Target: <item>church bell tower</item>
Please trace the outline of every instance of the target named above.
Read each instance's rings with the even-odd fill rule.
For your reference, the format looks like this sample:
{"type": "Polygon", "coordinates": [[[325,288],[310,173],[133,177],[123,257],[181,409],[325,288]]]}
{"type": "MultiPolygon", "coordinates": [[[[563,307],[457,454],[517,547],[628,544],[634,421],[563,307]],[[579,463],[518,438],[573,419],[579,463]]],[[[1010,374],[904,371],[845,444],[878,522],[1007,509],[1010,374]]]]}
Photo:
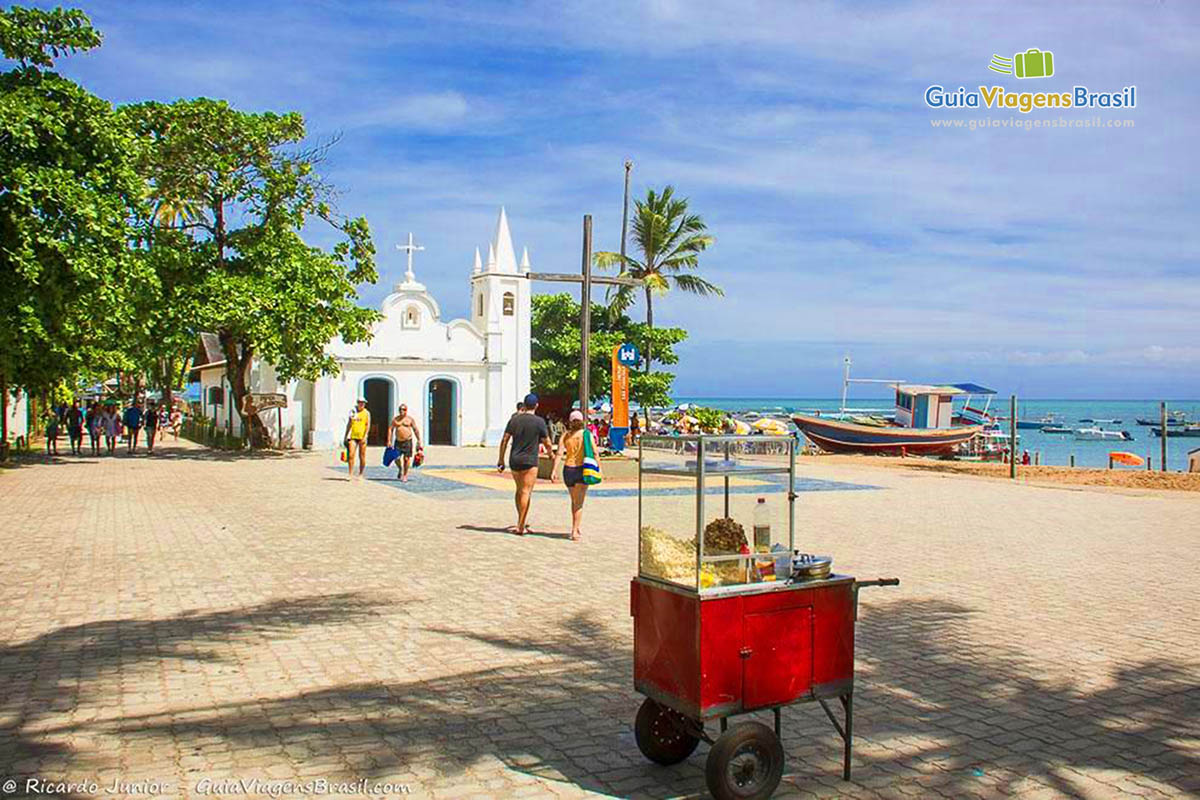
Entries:
{"type": "Polygon", "coordinates": [[[476,248],[471,282],[471,320],[486,338],[486,358],[489,363],[488,416],[488,444],[497,443],[508,419],[517,404],[530,390],[531,348],[531,297],[530,282],[526,277],[530,270],[528,250],[524,249],[518,265],[505,208],[501,207],[493,238],[488,247],[486,262],[476,248]]]}

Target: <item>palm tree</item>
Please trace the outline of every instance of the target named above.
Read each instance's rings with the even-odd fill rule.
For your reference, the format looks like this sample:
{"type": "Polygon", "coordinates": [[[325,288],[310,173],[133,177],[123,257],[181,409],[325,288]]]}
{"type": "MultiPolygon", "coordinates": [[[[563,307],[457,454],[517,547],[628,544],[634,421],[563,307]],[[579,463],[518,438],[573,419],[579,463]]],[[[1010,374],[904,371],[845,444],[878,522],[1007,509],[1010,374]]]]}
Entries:
{"type": "Polygon", "coordinates": [[[153,214],[153,219],[155,223],[168,227],[175,227],[194,222],[203,217],[202,205],[194,201],[168,197],[152,198],[154,203],[153,214]]]}
{"type": "MultiPolygon", "coordinates": [[[[653,330],[653,296],[664,294],[673,286],[680,290],[704,296],[724,294],[719,287],[693,273],[698,265],[698,255],[714,242],[701,218],[697,214],[688,213],[687,198],[675,198],[673,186],[666,186],[660,194],[650,188],[645,199],[636,201],[632,224],[632,242],[641,253],[641,259],[613,252],[602,251],[595,254],[595,264],[599,267],[621,266],[619,276],[640,280],[646,304],[646,323],[653,330]]],[[[610,291],[610,309],[613,314],[621,314],[633,303],[637,286],[619,286],[610,291]]],[[[647,340],[645,372],[651,369],[651,346],[647,340]]]]}

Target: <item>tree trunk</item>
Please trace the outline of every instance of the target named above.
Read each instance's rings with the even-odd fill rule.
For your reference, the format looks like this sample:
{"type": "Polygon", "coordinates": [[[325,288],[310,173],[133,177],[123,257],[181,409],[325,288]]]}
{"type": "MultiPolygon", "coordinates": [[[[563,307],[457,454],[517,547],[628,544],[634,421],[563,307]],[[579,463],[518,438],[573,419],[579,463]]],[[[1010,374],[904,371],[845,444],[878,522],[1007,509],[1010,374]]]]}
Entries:
{"type": "MultiPolygon", "coordinates": [[[[652,297],[651,288],[645,286],[646,304],[646,316],[649,333],[653,333],[654,326],[653,317],[652,297]]],[[[648,375],[651,371],[652,347],[650,338],[646,340],[645,365],[645,371],[648,375]]]]}
{"type": "Polygon", "coordinates": [[[6,457],[8,446],[8,423],[7,418],[9,402],[9,397],[7,379],[5,375],[0,375],[0,458],[6,457]]]}
{"type": "Polygon", "coordinates": [[[165,363],[161,365],[162,376],[161,393],[161,405],[169,409],[173,407],[173,389],[175,372],[174,367],[175,359],[171,356],[165,363]]]}
{"type": "Polygon", "coordinates": [[[188,373],[191,371],[192,356],[184,356],[181,360],[180,371],[176,382],[181,386],[186,386],[188,373]]]}
{"type": "Polygon", "coordinates": [[[245,414],[245,398],[250,392],[248,384],[248,375],[253,358],[252,348],[243,344],[239,347],[239,343],[233,335],[226,331],[221,331],[218,335],[226,361],[225,369],[230,388],[231,397],[228,399],[241,420],[243,433],[249,440],[251,447],[263,447],[269,444],[266,428],[257,414],[245,414]]]}

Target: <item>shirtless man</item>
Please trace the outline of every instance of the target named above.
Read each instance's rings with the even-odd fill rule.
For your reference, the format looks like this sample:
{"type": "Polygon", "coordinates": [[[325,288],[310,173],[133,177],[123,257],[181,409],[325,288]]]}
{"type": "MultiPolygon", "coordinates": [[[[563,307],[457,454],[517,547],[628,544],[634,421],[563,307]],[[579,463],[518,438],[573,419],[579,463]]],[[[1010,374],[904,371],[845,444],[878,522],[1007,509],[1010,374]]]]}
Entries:
{"type": "Polygon", "coordinates": [[[422,448],[420,433],[415,421],[408,413],[407,405],[401,404],[398,413],[393,419],[390,428],[390,432],[394,447],[400,451],[400,455],[397,459],[398,478],[403,482],[407,482],[411,462],[414,452],[413,441],[415,437],[417,451],[422,448]]]}

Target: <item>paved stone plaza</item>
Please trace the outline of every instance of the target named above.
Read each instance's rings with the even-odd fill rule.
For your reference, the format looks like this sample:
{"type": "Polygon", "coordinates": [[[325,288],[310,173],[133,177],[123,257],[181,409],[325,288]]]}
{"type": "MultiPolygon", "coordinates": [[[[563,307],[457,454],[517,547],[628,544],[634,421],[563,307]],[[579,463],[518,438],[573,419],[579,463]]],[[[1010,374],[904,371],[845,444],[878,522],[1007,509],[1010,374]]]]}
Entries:
{"type": "MultiPolygon", "coordinates": [[[[541,535],[518,538],[502,532],[512,519],[510,496],[498,490],[425,491],[437,473],[418,474],[410,490],[391,480],[346,481],[329,453],[252,457],[215,455],[183,443],[162,456],[41,460],[0,471],[0,780],[19,779],[13,796],[37,796],[25,780],[98,784],[55,793],[102,797],[115,780],[165,797],[242,796],[233,779],[269,786],[326,780],[338,797],[383,783],[406,787],[411,796],[441,798],[628,796],[703,797],[705,745],[676,768],[652,766],[638,752],[630,727],[641,698],[632,690],[629,580],[636,567],[636,499],[620,493],[589,501],[582,544],[567,541],[567,505],[560,488],[538,492],[531,520],[541,535]]],[[[1042,488],[977,479],[802,462],[804,478],[874,489],[805,491],[799,500],[800,542],[806,549],[834,555],[836,570],[864,577],[899,576],[900,588],[864,590],[859,627],[854,781],[840,780],[840,742],[817,705],[792,706],[783,713],[788,772],[777,797],[1200,797],[1200,501],[1193,495],[1042,488]]],[[[490,463],[494,451],[431,449],[430,465],[490,463]]],[[[662,497],[687,515],[687,497],[662,497]]]]}

